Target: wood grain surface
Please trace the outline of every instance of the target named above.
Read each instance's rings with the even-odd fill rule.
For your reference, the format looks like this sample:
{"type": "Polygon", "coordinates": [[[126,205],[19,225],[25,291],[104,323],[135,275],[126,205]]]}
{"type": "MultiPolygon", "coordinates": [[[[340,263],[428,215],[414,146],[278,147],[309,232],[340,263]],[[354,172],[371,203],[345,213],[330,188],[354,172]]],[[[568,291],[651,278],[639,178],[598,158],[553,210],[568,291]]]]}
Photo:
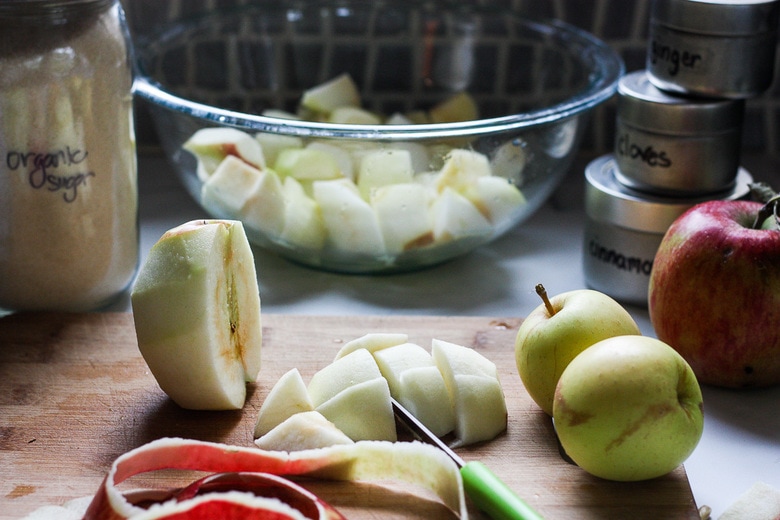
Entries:
{"type": "MultiPolygon", "coordinates": [[[[312,374],[329,363],[343,343],[369,332],[406,332],[412,341],[428,348],[433,337],[473,347],[497,364],[509,411],[508,431],[493,441],[458,450],[465,460],[481,460],[543,516],[550,519],[699,519],[693,497],[683,466],[665,477],[646,482],[620,483],[599,480],[560,459],[549,418],[529,398],[518,376],[514,359],[514,339],[520,320],[476,317],[263,315],[263,364],[257,384],[250,385],[249,400],[242,411],[200,412],[179,409],[159,388],[138,351],[131,314],[121,313],[24,313],[0,318],[0,518],[21,518],[40,506],[94,494],[113,460],[122,453],[159,437],[173,436],[252,446],[252,430],[262,400],[283,372],[297,366],[307,383],[312,374]]],[[[418,518],[455,518],[430,497],[414,496],[404,487],[360,483],[309,482],[305,484],[353,519],[418,518]]]]}

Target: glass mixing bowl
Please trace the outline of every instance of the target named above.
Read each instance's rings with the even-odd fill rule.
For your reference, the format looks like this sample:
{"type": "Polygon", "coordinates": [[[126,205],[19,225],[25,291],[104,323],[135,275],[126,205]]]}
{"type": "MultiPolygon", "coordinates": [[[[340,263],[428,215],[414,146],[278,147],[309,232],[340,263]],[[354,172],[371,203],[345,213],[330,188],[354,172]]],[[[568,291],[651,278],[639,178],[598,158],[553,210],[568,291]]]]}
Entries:
{"type": "Polygon", "coordinates": [[[286,2],[245,6],[173,22],[154,35],[137,41],[136,96],[148,102],[163,148],[191,195],[214,217],[243,220],[250,242],[313,268],[349,273],[379,273],[405,271],[444,262],[492,241],[533,214],[559,184],[577,152],[589,112],[612,96],[625,67],[616,52],[592,35],[556,20],[540,21],[510,12],[457,5],[449,2],[363,1],[286,2]]]}

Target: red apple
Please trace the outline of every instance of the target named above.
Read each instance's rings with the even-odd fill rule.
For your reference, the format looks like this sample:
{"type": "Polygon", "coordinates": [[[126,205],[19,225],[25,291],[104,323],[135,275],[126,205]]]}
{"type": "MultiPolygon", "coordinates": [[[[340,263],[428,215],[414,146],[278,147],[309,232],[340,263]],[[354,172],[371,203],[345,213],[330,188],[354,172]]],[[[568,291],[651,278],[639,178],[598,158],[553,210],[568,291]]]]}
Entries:
{"type": "Polygon", "coordinates": [[[780,383],[780,231],[775,223],[767,227],[764,215],[757,217],[764,204],[748,201],[710,201],[695,206],[678,218],[667,231],[657,253],[649,284],[648,302],[650,318],[658,338],[675,348],[690,364],[701,383],[736,388],[766,386],[780,383]]]}

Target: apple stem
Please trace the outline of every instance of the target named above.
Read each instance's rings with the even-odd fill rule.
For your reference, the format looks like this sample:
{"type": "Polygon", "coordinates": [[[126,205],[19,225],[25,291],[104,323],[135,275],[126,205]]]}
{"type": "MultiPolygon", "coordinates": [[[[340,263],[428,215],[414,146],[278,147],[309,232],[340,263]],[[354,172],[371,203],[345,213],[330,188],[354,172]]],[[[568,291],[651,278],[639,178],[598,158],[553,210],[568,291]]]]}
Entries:
{"type": "Polygon", "coordinates": [[[759,211],[753,224],[753,229],[761,229],[762,225],[767,218],[774,217],[777,223],[780,224],[780,215],[778,215],[778,206],[780,206],[780,195],[773,191],[771,187],[765,183],[751,183],[750,188],[753,199],[765,204],[759,211]]]}
{"type": "Polygon", "coordinates": [[[550,316],[553,316],[556,312],[551,303],[548,297],[547,292],[545,288],[542,284],[537,284],[535,288],[536,292],[542,300],[550,316]]]}

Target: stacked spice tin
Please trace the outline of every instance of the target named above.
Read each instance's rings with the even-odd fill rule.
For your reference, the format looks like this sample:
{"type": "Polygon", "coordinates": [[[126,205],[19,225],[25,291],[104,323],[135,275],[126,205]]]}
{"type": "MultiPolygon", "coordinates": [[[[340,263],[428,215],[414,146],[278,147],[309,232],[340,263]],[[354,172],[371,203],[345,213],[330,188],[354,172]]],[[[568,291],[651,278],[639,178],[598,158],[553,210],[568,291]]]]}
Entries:
{"type": "Polygon", "coordinates": [[[741,139],[746,99],[762,93],[770,86],[773,76],[780,0],[654,0],[651,9],[646,69],[624,75],[618,87],[616,133],[613,153],[595,160],[586,167],[586,220],[583,253],[584,274],[587,285],[626,303],[646,306],[648,284],[654,258],[663,235],[674,220],[690,207],[707,200],[744,198],[749,194],[750,174],[740,166],[741,139]]]}

